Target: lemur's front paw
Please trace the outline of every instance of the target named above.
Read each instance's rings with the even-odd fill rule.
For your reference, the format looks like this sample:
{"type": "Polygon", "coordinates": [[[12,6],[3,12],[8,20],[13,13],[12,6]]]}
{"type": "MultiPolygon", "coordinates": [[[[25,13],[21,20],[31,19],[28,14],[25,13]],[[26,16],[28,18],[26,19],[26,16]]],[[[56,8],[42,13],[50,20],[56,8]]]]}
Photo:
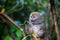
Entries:
{"type": "Polygon", "coordinates": [[[25,21],[24,24],[29,24],[28,21],[25,21]]]}

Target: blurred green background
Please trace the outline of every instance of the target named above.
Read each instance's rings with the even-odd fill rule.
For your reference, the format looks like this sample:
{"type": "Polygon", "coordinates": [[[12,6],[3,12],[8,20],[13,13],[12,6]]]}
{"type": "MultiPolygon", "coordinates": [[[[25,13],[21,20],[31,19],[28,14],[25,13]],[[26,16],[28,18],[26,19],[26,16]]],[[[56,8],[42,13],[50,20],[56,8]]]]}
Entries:
{"type": "MultiPolygon", "coordinates": [[[[30,13],[35,11],[39,12],[43,15],[44,15],[46,20],[45,20],[47,23],[47,25],[50,31],[50,24],[51,26],[50,21],[51,23],[49,14],[50,12],[50,5],[49,0],[0,0],[0,10],[1,12],[2,8],[5,8],[5,13],[9,16],[19,25],[23,28],[25,28],[24,23],[25,20],[28,20],[30,13]],[[7,2],[6,3],[6,1],[7,1],[7,2]]],[[[9,33],[8,28],[5,26],[3,25],[7,25],[5,24],[4,23],[1,19],[0,17],[0,40],[13,40],[10,34],[9,33]]],[[[23,39],[22,32],[14,25],[7,19],[6,18],[6,22],[8,25],[8,27],[10,27],[14,35],[17,39],[18,40],[22,40],[23,39]]],[[[58,26],[60,26],[60,0],[54,0],[56,5],[55,4],[55,8],[58,18],[57,17],[58,26]]],[[[52,40],[56,40],[56,34],[54,30],[54,27],[53,30],[52,40]]],[[[29,40],[29,38],[27,39],[29,40]]],[[[60,30],[60,27],[59,28],[60,30]]]]}

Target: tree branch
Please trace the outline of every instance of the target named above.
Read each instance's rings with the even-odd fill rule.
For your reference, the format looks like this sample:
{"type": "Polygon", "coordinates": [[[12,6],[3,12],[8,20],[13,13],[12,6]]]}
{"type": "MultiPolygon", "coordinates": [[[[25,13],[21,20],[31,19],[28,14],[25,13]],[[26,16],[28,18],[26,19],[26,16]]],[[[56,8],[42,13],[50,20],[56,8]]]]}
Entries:
{"type": "Polygon", "coordinates": [[[56,27],[54,27],[56,32],[57,38],[57,40],[60,40],[59,32],[58,27],[57,20],[56,22],[57,19],[55,9],[55,5],[54,0],[50,0],[51,9],[50,10],[52,15],[53,23],[53,25],[56,27]]]}
{"type": "Polygon", "coordinates": [[[0,13],[0,15],[1,15],[7,19],[13,24],[20,30],[21,30],[22,34],[24,35],[22,36],[25,36],[24,31],[24,29],[15,23],[9,16],[4,13],[0,13]]]}

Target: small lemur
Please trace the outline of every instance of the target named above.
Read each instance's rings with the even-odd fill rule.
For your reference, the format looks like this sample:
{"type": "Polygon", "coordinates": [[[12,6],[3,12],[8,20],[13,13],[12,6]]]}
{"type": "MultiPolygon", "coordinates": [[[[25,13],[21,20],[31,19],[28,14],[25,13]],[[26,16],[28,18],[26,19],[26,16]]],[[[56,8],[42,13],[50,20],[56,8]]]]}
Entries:
{"type": "MultiPolygon", "coordinates": [[[[42,38],[44,40],[50,40],[50,38],[48,37],[50,37],[47,33],[47,29],[45,24],[44,21],[44,17],[42,15],[41,16],[39,12],[32,12],[29,17],[29,22],[27,21],[25,21],[25,27],[26,25],[25,30],[26,28],[26,33],[31,35],[34,34],[36,35],[36,38],[42,38]]],[[[31,39],[32,40],[34,40],[33,36],[31,39]]]]}

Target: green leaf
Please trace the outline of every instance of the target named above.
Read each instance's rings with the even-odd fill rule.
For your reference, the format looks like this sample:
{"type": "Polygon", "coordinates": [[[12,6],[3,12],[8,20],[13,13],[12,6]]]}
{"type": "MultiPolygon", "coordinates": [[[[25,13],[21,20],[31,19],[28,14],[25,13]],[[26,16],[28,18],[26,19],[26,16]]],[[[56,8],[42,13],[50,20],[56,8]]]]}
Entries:
{"type": "Polygon", "coordinates": [[[22,32],[19,30],[17,30],[16,33],[17,37],[21,37],[20,38],[22,37],[22,32]]]}
{"type": "Polygon", "coordinates": [[[4,37],[3,40],[14,40],[8,35],[4,37]]]}

